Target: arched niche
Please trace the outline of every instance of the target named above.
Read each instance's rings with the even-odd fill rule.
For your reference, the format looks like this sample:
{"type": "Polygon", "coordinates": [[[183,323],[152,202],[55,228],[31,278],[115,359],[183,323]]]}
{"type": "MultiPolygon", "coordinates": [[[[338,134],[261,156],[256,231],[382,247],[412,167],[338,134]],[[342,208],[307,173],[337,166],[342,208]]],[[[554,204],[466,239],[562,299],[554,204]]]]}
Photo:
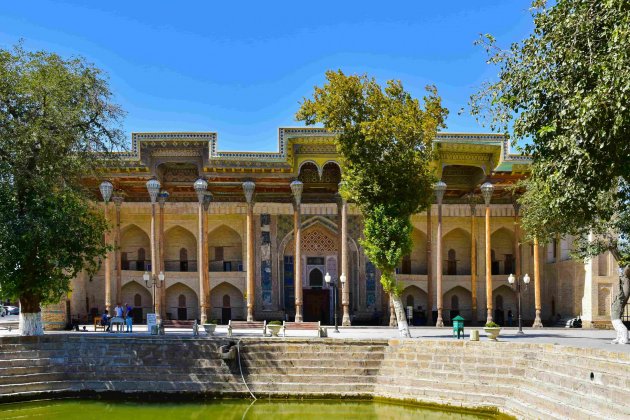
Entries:
{"type": "Polygon", "coordinates": [[[515,273],[514,242],[514,236],[513,232],[503,227],[495,231],[491,236],[491,247],[493,252],[492,267],[492,275],[507,275],[515,273]]]}
{"type": "Polygon", "coordinates": [[[242,271],[243,264],[242,247],[242,240],[240,235],[233,229],[225,225],[221,225],[208,234],[208,247],[209,265],[210,271],[216,272],[229,271],[242,271]]]}
{"type": "Polygon", "coordinates": [[[245,320],[245,305],[243,293],[233,285],[227,282],[223,282],[212,288],[210,295],[211,299],[212,313],[212,318],[217,320],[223,324],[227,324],[230,319],[237,320],[245,320]],[[225,305],[229,302],[229,306],[225,305]]]}
{"type": "Polygon", "coordinates": [[[133,319],[135,323],[144,322],[147,313],[153,313],[153,301],[151,293],[145,286],[135,281],[131,281],[122,286],[121,291],[122,300],[121,304],[125,305],[128,304],[133,307],[133,319]]]}
{"type": "Polygon", "coordinates": [[[165,232],[164,251],[165,267],[165,271],[197,271],[197,245],[195,236],[188,230],[180,226],[173,226],[165,232]],[[184,254],[189,258],[185,261],[181,260],[184,254]]]}
{"type": "Polygon", "coordinates": [[[442,259],[443,275],[470,275],[471,271],[470,265],[471,249],[471,237],[468,231],[460,228],[455,228],[442,237],[442,259]],[[449,254],[455,257],[454,261],[449,259],[449,254]]]}
{"type": "Polygon", "coordinates": [[[341,181],[341,168],[339,164],[335,161],[328,161],[323,165],[322,169],[321,182],[325,183],[338,185],[341,181]]]}
{"type": "Polygon", "coordinates": [[[121,269],[126,270],[145,271],[148,266],[151,262],[150,247],[150,240],[148,234],[135,224],[130,224],[121,229],[120,252],[121,250],[121,269]]]}
{"type": "Polygon", "coordinates": [[[493,321],[500,325],[507,325],[509,312],[511,312],[513,321],[517,319],[516,293],[512,288],[506,285],[501,285],[493,291],[493,321]]]}
{"type": "Polygon", "coordinates": [[[466,320],[470,321],[472,318],[472,295],[470,291],[461,286],[456,286],[446,292],[443,297],[444,307],[443,314],[451,320],[458,315],[462,316],[466,320]],[[457,307],[453,307],[453,303],[457,303],[457,307]]]}
{"type": "Polygon", "coordinates": [[[165,308],[168,319],[188,320],[198,319],[198,300],[197,293],[192,289],[183,283],[177,282],[166,289],[165,293],[166,299],[166,308],[165,308]],[[184,307],[180,306],[183,295],[186,306],[184,307]]]}
{"type": "Polygon", "coordinates": [[[410,254],[404,256],[399,266],[399,273],[404,274],[412,274],[416,275],[421,274],[427,274],[427,237],[425,233],[415,228],[414,227],[411,234],[412,244],[412,250],[410,254]]]}

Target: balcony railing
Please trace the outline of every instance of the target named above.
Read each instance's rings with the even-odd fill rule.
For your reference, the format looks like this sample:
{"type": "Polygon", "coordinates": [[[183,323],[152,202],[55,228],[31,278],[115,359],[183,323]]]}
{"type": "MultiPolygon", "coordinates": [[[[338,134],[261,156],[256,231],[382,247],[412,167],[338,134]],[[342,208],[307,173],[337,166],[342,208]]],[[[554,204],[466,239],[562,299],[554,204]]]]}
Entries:
{"type": "Polygon", "coordinates": [[[193,272],[197,271],[197,260],[189,260],[185,261],[177,260],[164,260],[165,266],[164,272],[193,272]]]}
{"type": "Polygon", "coordinates": [[[243,271],[243,262],[238,260],[232,261],[221,260],[217,261],[211,261],[209,265],[209,272],[226,272],[243,271]]]}

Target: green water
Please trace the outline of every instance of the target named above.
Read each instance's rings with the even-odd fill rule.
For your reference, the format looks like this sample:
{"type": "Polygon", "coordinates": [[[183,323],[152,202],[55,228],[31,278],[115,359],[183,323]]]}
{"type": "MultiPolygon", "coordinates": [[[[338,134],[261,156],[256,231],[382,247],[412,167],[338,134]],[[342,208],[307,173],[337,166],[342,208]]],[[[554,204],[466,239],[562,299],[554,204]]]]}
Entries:
{"type": "Polygon", "coordinates": [[[247,400],[222,400],[204,403],[152,403],[118,402],[87,400],[52,400],[44,401],[0,405],[0,419],[24,419],[37,418],[49,420],[104,420],[205,419],[221,420],[254,419],[274,420],[279,419],[298,419],[302,420],[317,419],[333,420],[338,419],[389,419],[393,420],[416,419],[469,419],[494,418],[490,415],[470,411],[462,412],[383,402],[361,401],[311,401],[259,400],[253,403],[247,400]]]}

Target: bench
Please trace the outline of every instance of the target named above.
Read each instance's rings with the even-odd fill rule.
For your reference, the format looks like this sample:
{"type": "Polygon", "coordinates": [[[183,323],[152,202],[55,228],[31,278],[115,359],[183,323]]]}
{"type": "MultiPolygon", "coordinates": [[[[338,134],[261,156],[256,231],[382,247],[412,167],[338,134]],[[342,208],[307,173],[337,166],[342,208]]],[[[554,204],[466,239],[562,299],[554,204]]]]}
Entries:
{"type": "Polygon", "coordinates": [[[94,330],[95,332],[101,329],[104,331],[105,331],[107,326],[103,325],[101,325],[101,317],[94,317],[94,330]]]}
{"type": "Polygon", "coordinates": [[[250,321],[252,322],[244,321],[237,321],[229,320],[227,329],[228,337],[231,337],[233,333],[233,330],[262,330],[262,335],[265,336],[266,334],[266,321],[250,321]]]}
{"type": "Polygon", "coordinates": [[[113,328],[115,324],[117,327],[117,332],[120,332],[125,330],[125,322],[124,318],[120,317],[112,317],[110,320],[110,331],[108,332],[112,333],[114,329],[113,328]]]}
{"type": "Polygon", "coordinates": [[[319,321],[315,322],[290,322],[284,321],[282,327],[283,333],[283,337],[286,337],[286,329],[292,330],[309,331],[316,331],[318,337],[322,337],[322,329],[319,321]]]}
{"type": "Polygon", "coordinates": [[[170,320],[166,319],[161,321],[161,329],[172,328],[191,328],[193,332],[193,335],[198,336],[198,325],[196,320],[170,320]]]}

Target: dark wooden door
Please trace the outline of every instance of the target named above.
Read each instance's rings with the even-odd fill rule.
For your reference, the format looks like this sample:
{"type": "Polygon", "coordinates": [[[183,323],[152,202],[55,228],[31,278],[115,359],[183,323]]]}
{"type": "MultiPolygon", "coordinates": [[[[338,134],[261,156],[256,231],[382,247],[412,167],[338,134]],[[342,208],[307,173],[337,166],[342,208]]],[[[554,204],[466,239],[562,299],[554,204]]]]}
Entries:
{"type": "Polygon", "coordinates": [[[303,315],[304,321],[309,322],[320,321],[324,325],[331,325],[330,312],[330,290],[326,289],[303,289],[303,306],[304,304],[303,315]]]}
{"type": "Polygon", "coordinates": [[[231,318],[231,308],[229,307],[223,307],[222,310],[222,317],[221,324],[226,325],[228,324],[228,322],[231,318]]]}

